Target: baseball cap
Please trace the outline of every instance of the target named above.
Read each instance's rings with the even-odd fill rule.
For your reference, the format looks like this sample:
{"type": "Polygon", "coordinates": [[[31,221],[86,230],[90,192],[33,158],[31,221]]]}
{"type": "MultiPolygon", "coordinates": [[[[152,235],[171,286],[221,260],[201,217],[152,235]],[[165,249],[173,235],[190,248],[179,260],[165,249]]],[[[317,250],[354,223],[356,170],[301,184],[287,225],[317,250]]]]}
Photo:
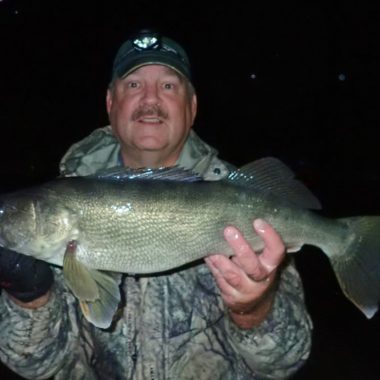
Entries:
{"type": "Polygon", "coordinates": [[[153,64],[159,64],[167,66],[173,69],[186,78],[191,82],[191,75],[189,59],[185,51],[180,45],[170,38],[162,36],[156,32],[148,30],[142,30],[123,43],[117,53],[113,65],[111,83],[116,79],[124,77],[133,71],[143,66],[153,64]]]}

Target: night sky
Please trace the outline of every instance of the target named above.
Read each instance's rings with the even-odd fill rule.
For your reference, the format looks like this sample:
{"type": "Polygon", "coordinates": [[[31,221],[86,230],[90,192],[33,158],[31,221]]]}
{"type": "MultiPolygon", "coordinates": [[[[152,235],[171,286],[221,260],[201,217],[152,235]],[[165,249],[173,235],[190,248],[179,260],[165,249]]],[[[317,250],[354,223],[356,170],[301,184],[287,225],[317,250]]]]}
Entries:
{"type": "MultiPolygon", "coordinates": [[[[368,5],[366,1],[294,1],[278,2],[234,1],[230,3],[198,1],[168,2],[150,0],[81,2],[75,1],[0,0],[0,122],[2,137],[0,153],[0,191],[12,190],[53,178],[58,174],[58,161],[70,144],[84,137],[94,129],[107,124],[105,96],[113,58],[119,46],[130,33],[142,28],[155,28],[180,42],[187,50],[193,65],[194,83],[198,93],[199,111],[194,129],[208,142],[218,148],[221,157],[239,166],[263,156],[275,156],[286,162],[322,201],[324,214],[332,217],[362,214],[380,214],[379,131],[380,6],[368,5]]],[[[305,287],[307,304],[315,325],[313,351],[308,363],[294,379],[380,379],[380,313],[368,321],[341,293],[326,258],[319,249],[307,247],[295,256],[305,287]]],[[[10,373],[0,367],[0,379],[10,378],[10,373]]]]}

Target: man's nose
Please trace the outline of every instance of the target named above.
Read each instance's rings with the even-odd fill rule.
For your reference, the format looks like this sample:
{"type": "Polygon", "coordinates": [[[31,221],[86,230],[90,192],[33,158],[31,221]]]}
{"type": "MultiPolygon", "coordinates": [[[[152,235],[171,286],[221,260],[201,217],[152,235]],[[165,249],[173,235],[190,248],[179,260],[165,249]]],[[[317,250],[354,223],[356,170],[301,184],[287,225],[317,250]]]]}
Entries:
{"type": "Polygon", "coordinates": [[[158,103],[160,99],[159,90],[156,85],[147,85],[144,90],[144,94],[143,99],[145,103],[150,104],[154,104],[158,103]]]}

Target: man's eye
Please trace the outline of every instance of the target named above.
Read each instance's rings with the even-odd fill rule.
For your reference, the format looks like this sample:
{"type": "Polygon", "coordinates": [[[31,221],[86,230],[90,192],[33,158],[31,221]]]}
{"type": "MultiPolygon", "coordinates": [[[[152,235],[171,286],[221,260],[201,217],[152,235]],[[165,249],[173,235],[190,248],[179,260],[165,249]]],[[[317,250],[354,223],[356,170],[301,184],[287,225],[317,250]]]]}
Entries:
{"type": "Polygon", "coordinates": [[[138,88],[138,82],[129,82],[128,85],[129,88],[138,88]]]}
{"type": "Polygon", "coordinates": [[[174,85],[171,83],[164,83],[163,87],[165,88],[163,89],[167,89],[169,90],[174,88],[174,85]]]}

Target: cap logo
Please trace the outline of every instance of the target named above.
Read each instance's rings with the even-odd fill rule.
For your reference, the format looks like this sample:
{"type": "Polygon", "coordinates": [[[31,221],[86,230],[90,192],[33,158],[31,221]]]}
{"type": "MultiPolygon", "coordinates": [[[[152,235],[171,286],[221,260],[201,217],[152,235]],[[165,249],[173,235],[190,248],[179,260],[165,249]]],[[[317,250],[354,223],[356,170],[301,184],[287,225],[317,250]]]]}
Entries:
{"type": "Polygon", "coordinates": [[[155,49],[159,47],[159,41],[157,37],[153,36],[145,36],[143,37],[134,39],[133,42],[134,47],[139,50],[146,50],[155,49]]]}

